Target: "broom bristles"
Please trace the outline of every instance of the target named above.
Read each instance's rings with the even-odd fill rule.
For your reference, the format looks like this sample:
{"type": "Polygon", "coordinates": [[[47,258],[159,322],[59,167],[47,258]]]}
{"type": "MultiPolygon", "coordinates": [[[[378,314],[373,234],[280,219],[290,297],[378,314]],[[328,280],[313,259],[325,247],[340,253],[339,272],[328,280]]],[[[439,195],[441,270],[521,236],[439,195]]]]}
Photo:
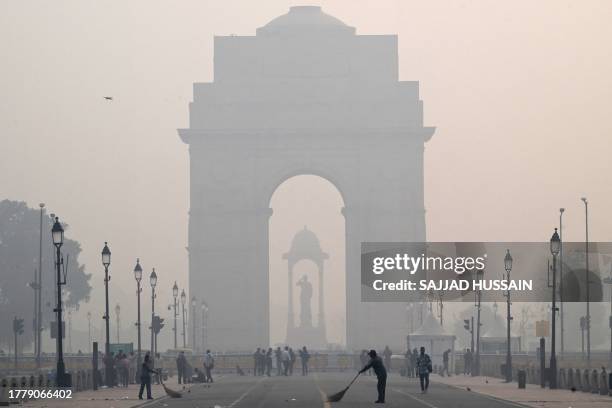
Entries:
{"type": "Polygon", "coordinates": [[[327,397],[327,402],[337,402],[341,400],[347,391],[359,376],[362,372],[358,372],[357,374],[345,389],[335,394],[333,394],[327,397]]]}
{"type": "Polygon", "coordinates": [[[327,397],[327,401],[330,402],[338,402],[341,400],[348,389],[348,387],[343,390],[339,392],[334,394],[327,397]]]}
{"type": "Polygon", "coordinates": [[[166,393],[166,394],[172,398],[181,398],[182,396],[182,394],[181,393],[168,388],[165,384],[162,383],[162,385],[166,393]]]}

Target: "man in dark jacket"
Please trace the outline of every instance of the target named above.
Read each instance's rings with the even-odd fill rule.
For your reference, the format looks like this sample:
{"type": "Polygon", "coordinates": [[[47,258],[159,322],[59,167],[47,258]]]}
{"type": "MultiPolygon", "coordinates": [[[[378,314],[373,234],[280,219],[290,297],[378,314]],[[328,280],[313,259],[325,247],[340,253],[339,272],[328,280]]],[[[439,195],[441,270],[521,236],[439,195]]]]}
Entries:
{"type": "Polygon", "coordinates": [[[428,389],[429,383],[429,375],[432,371],[432,364],[430,356],[425,353],[425,347],[420,347],[420,354],[417,360],[417,369],[419,376],[422,393],[426,393],[428,389]]]}
{"type": "Polygon", "coordinates": [[[302,375],[304,376],[308,374],[308,362],[310,358],[310,355],[305,345],[301,350],[299,350],[299,354],[301,359],[302,367],[302,375]]]}
{"type": "Polygon", "coordinates": [[[261,354],[259,346],[253,355],[254,365],[254,367],[253,372],[255,376],[259,375],[260,368],[261,354]]]}
{"type": "Polygon", "coordinates": [[[377,385],[378,398],[374,403],[385,403],[385,390],[386,386],[387,372],[384,365],[382,360],[377,354],[375,350],[371,350],[368,354],[370,358],[368,364],[361,369],[358,373],[363,373],[372,368],[378,379],[377,385]]]}
{"type": "Polygon", "coordinates": [[[414,377],[418,377],[419,375],[418,366],[417,368],[417,363],[419,355],[417,348],[414,348],[412,354],[411,362],[413,369],[413,375],[414,377]]]}
{"type": "Polygon", "coordinates": [[[385,346],[385,348],[383,352],[384,362],[384,363],[386,367],[389,372],[391,371],[391,362],[392,352],[389,346],[385,346]]]}
{"type": "Polygon", "coordinates": [[[176,359],[177,370],[178,380],[178,384],[182,384],[183,382],[187,382],[185,378],[186,364],[187,362],[183,351],[181,351],[176,359]]]}
{"type": "Polygon", "coordinates": [[[472,369],[472,364],[473,356],[471,351],[468,347],[464,355],[464,375],[471,375],[472,369]]]}
{"type": "Polygon", "coordinates": [[[277,369],[277,376],[281,376],[283,372],[282,361],[282,351],[280,347],[277,347],[276,351],[275,352],[276,361],[277,369]]]}
{"type": "Polygon", "coordinates": [[[450,376],[449,367],[449,356],[451,352],[450,348],[443,352],[443,366],[442,375],[445,375],[450,376]]]}
{"type": "Polygon", "coordinates": [[[153,370],[150,365],[150,357],[148,353],[145,356],[141,369],[140,387],[139,394],[139,399],[143,399],[143,393],[146,386],[147,394],[147,399],[153,399],[151,393],[151,378],[150,374],[158,374],[157,371],[153,370]]]}

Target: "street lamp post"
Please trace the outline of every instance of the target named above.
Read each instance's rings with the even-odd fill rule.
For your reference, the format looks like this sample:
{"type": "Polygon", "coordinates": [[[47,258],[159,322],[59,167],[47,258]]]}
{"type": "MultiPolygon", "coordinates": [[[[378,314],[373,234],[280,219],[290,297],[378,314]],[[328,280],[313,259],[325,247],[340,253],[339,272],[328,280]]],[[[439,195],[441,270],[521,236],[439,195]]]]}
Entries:
{"type": "MultiPolygon", "coordinates": [[[[511,313],[511,306],[510,291],[509,288],[506,292],[507,306],[507,343],[506,366],[506,382],[512,382],[512,366],[511,343],[511,322],[512,318],[511,313]]],[[[513,260],[509,250],[508,248],[504,260],[504,265],[506,273],[506,277],[507,281],[510,281],[510,274],[512,267],[513,260]]]]}
{"type": "Polygon", "coordinates": [[[203,301],[201,307],[201,312],[202,310],[201,317],[201,337],[202,351],[206,350],[207,342],[206,335],[207,337],[207,328],[208,308],[207,303],[203,301]]]}
{"type": "Polygon", "coordinates": [[[181,293],[182,314],[182,319],[183,329],[182,333],[183,341],[183,348],[186,348],[186,329],[185,312],[186,294],[184,290],[184,288],[181,293]]]}
{"type": "Polygon", "coordinates": [[[583,316],[579,318],[579,324],[581,332],[581,354],[583,360],[585,357],[585,336],[586,322],[586,318],[583,316]]]}
{"type": "Polygon", "coordinates": [[[191,308],[192,306],[191,315],[192,325],[191,329],[192,335],[192,348],[194,353],[196,353],[197,349],[196,344],[196,304],[197,304],[195,296],[193,296],[191,300],[191,308]]]}
{"type": "Polygon", "coordinates": [[[151,298],[152,302],[151,313],[151,358],[154,359],[155,353],[155,330],[153,324],[154,319],[155,315],[155,300],[156,296],[155,293],[155,289],[157,282],[157,275],[154,267],[150,275],[150,283],[152,290],[152,294],[151,298]]]}
{"type": "Polygon", "coordinates": [[[177,311],[177,307],[178,287],[176,282],[176,280],[172,289],[173,297],[173,307],[174,329],[173,327],[174,335],[174,349],[177,349],[177,315],[178,317],[177,311]]]}
{"type": "Polygon", "coordinates": [[[88,328],[88,351],[90,355],[92,352],[91,345],[92,347],[91,334],[91,318],[92,316],[90,311],[87,312],[88,328]]]}
{"type": "Polygon", "coordinates": [[[115,308],[116,318],[116,331],[117,343],[120,343],[120,306],[118,303],[115,308]]]}
{"type": "Polygon", "coordinates": [[[42,290],[42,253],[43,231],[43,218],[45,203],[39,203],[40,213],[40,224],[39,245],[38,270],[37,285],[37,299],[35,303],[36,309],[35,327],[36,327],[35,339],[36,349],[36,365],[38,369],[40,369],[41,363],[41,350],[42,340],[41,336],[42,326],[42,309],[41,304],[42,298],[41,294],[42,290]]]}
{"type": "MultiPolygon", "coordinates": [[[[481,312],[481,289],[478,289],[476,293],[477,322],[476,323],[476,348],[474,370],[472,370],[473,376],[480,376],[480,344],[481,312]]],[[[481,281],[484,274],[484,270],[477,270],[477,280],[481,281]]]]}
{"type": "Polygon", "coordinates": [[[105,271],[105,276],[104,280],[105,286],[105,316],[104,314],[106,336],[105,341],[105,382],[107,387],[112,387],[112,371],[110,368],[112,365],[110,354],[110,335],[109,312],[109,295],[108,284],[110,280],[110,277],[108,273],[108,268],[110,264],[111,257],[111,253],[106,241],[102,253],[102,261],[105,271]]]}
{"type": "Polygon", "coordinates": [[[612,366],[612,265],[610,271],[610,276],[604,279],[604,283],[608,284],[610,288],[610,314],[609,318],[610,338],[610,348],[609,363],[611,368],[612,366]]]}
{"type": "Polygon", "coordinates": [[[557,310],[556,303],[556,258],[560,251],[561,241],[556,228],[550,240],[550,250],[553,257],[552,280],[552,304],[551,313],[552,329],[551,346],[550,369],[550,389],[557,389],[557,371],[556,348],[556,314],[557,310]]]}
{"type": "Polygon", "coordinates": [[[142,291],[141,286],[142,272],[142,268],[139,262],[138,258],[136,265],[134,269],[134,276],[137,283],[137,320],[136,324],[137,328],[137,361],[136,378],[140,380],[141,358],[141,311],[140,296],[142,291]]]}
{"type": "Polygon", "coordinates": [[[564,208],[560,208],[559,225],[559,238],[561,242],[559,250],[559,289],[560,311],[559,317],[560,323],[560,338],[561,354],[563,357],[565,351],[564,344],[564,290],[563,267],[563,250],[562,221],[563,214],[565,210],[564,208]]]}
{"type": "Polygon", "coordinates": [[[61,267],[62,263],[61,251],[61,247],[63,244],[64,234],[64,230],[59,221],[58,217],[56,217],[52,230],[52,239],[56,249],[56,262],[57,284],[57,303],[55,311],[57,314],[57,328],[56,332],[57,338],[57,346],[56,383],[58,387],[63,387],[70,386],[65,370],[65,367],[63,357],[63,342],[62,319],[62,291],[61,286],[66,283],[62,279],[61,267]]]}
{"type": "Polygon", "coordinates": [[[586,291],[586,337],[587,359],[587,367],[590,368],[591,357],[590,326],[590,292],[589,269],[589,247],[588,224],[588,202],[585,196],[581,198],[585,206],[585,250],[586,254],[585,259],[585,265],[586,269],[585,273],[586,291]]]}

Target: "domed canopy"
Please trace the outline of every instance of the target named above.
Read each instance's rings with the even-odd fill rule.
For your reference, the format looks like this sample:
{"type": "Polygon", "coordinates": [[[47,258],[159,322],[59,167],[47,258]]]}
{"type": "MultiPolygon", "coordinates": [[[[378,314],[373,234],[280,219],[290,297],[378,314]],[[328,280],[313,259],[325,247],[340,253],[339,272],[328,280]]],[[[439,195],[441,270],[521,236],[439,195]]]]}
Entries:
{"type": "Polygon", "coordinates": [[[264,34],[281,33],[300,31],[340,31],[354,33],[355,29],[348,26],[340,20],[323,12],[319,6],[295,6],[290,8],[289,12],[272,20],[264,26],[257,29],[257,34],[264,33],[264,34]]]}
{"type": "Polygon", "coordinates": [[[322,251],[318,237],[304,225],[304,229],[300,230],[293,238],[289,252],[283,255],[283,259],[287,259],[290,261],[296,262],[302,259],[310,259],[316,262],[321,261],[328,258],[328,254],[322,251]]]}
{"type": "Polygon", "coordinates": [[[416,330],[410,336],[453,336],[446,332],[439,322],[433,315],[431,312],[428,312],[423,320],[423,324],[416,330]]]}

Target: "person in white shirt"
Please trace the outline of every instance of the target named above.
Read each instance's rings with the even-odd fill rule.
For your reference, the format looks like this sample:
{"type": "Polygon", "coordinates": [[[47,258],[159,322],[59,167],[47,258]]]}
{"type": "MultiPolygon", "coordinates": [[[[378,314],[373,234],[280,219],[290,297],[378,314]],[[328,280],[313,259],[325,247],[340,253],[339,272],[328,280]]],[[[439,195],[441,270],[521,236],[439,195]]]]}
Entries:
{"type": "Polygon", "coordinates": [[[207,350],[204,359],[205,378],[205,382],[213,383],[213,379],[211,373],[211,372],[214,367],[214,359],[210,351],[211,350],[207,350]]]}
{"type": "Polygon", "coordinates": [[[283,375],[288,377],[288,373],[291,359],[288,346],[285,346],[285,347],[282,353],[281,358],[283,365],[283,375]]]}

